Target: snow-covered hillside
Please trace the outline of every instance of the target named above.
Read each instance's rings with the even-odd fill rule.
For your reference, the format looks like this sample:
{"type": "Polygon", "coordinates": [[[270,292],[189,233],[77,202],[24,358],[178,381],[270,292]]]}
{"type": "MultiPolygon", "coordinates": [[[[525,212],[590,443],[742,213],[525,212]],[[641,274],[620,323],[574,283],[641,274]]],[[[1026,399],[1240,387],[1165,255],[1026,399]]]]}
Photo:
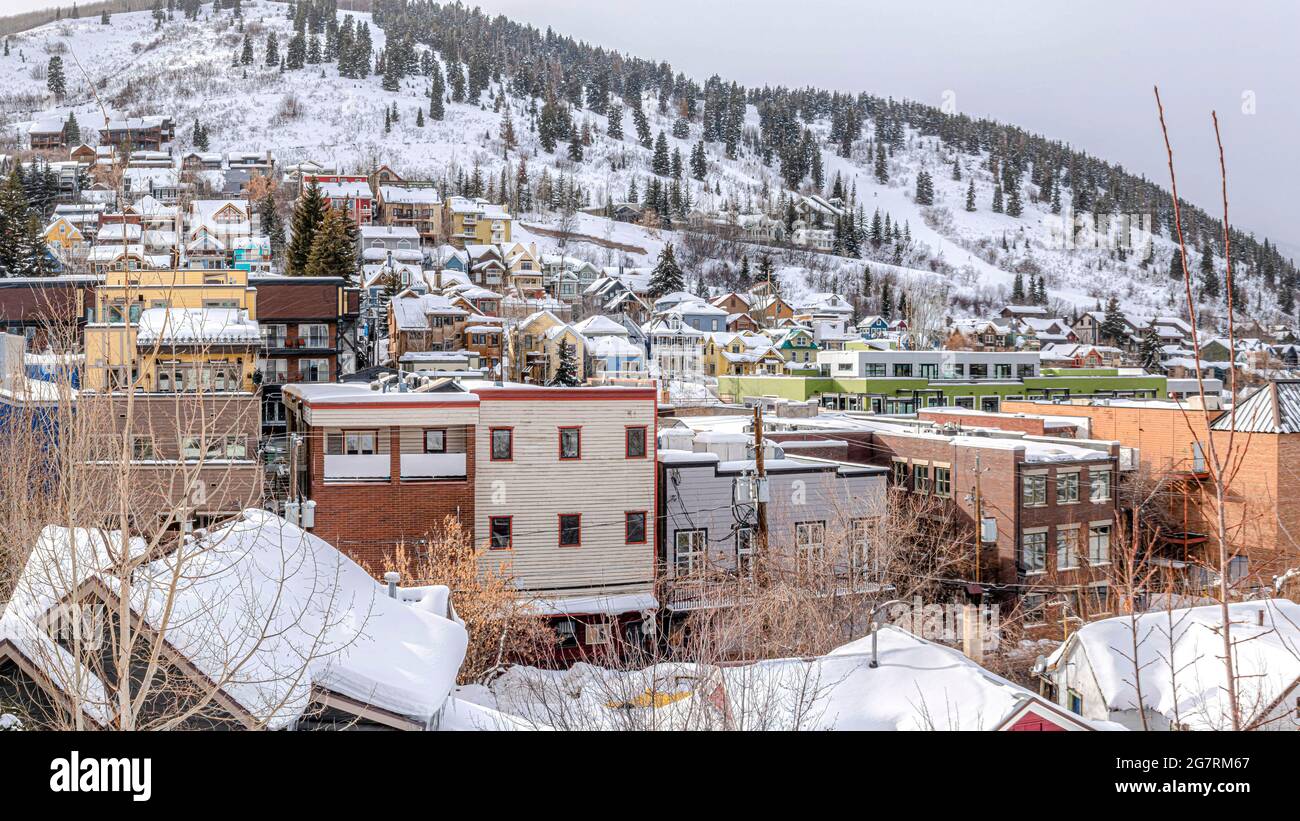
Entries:
{"type": "MultiPolygon", "coordinates": [[[[29,123],[74,112],[83,129],[102,123],[105,111],[117,115],[168,114],[176,121],[178,146],[189,148],[196,119],[206,127],[211,150],[271,149],[281,164],[309,159],[333,164],[339,171],[364,172],[385,163],[408,179],[455,178],[478,171],[492,185],[505,176],[513,183],[521,158],[535,187],[544,175],[580,187],[588,205],[624,200],[634,177],[639,191],[650,178],[651,151],[638,144],[630,112],[622,108],[624,138],[610,139],[606,118],[583,109],[572,112],[577,129],[588,126],[594,138],[580,163],[569,160],[563,140],[553,154],[543,151],[533,124],[542,101],[507,95],[499,82],[491,82],[480,103],[447,103],[443,121],[429,119],[429,79],[420,75],[403,78],[398,91],[383,90],[379,75],[350,80],[330,62],[284,72],[264,60],[268,33],[275,31],[282,54],[294,30],[285,4],[245,0],[242,20],[205,4],[196,23],[179,15],[157,27],[149,11],[114,15],[106,26],[97,17],[57,22],[11,37],[7,56],[0,58],[0,125],[22,145],[29,123]],[[46,89],[45,66],[55,53],[63,55],[68,97],[58,105],[46,89]],[[500,133],[508,109],[519,145],[507,152],[500,133]],[[237,64],[246,35],[255,53],[251,66],[237,64]],[[395,105],[401,118],[386,129],[384,113],[395,105]],[[493,110],[499,93],[507,100],[503,111],[493,110]]],[[[958,154],[961,180],[953,179],[954,154],[937,140],[910,130],[888,159],[888,183],[878,184],[870,152],[875,123],[867,123],[849,158],[839,157],[829,141],[830,123],[821,120],[810,127],[820,140],[826,185],[837,176],[869,218],[878,210],[906,228],[912,243],[903,256],[870,262],[873,277],[887,276],[934,299],[956,314],[986,309],[1008,298],[1015,272],[1044,277],[1049,297],[1064,309],[1090,309],[1115,293],[1130,311],[1169,312],[1182,303],[1182,285],[1168,277],[1171,242],[1158,236],[1150,264],[1142,267],[1146,252],[1130,252],[1124,260],[1111,249],[1054,247],[1047,224],[1055,218],[1046,202],[1034,202],[1027,183],[1020,217],[991,211],[994,183],[984,155],[958,154]],[[934,205],[915,203],[916,177],[923,170],[933,176],[934,205]],[[976,210],[966,211],[967,186],[974,179],[976,210]]],[[[695,207],[711,211],[775,209],[781,176],[750,150],[728,160],[720,144],[709,144],[706,182],[683,178],[695,207]]],[[[666,242],[685,242],[681,235],[581,214],[566,228],[576,234],[568,252],[602,264],[648,265],[666,242]]],[[[788,295],[828,289],[847,294],[858,292],[864,260],[797,252],[776,254],[776,267],[788,295]]],[[[672,138],[675,111],[661,114],[655,96],[647,91],[645,108],[653,135],[663,132],[685,160],[702,133],[694,122],[686,139],[672,138]]],[[[535,239],[543,249],[555,247],[556,238],[528,227],[555,227],[559,215],[536,209],[519,214],[518,239],[535,239]]],[[[1275,306],[1272,292],[1251,293],[1252,314],[1264,318],[1275,306]]],[[[688,285],[695,286],[701,273],[717,284],[716,270],[689,258],[700,270],[687,272],[688,285]]],[[[385,46],[384,31],[370,25],[375,54],[385,46]]],[[[745,128],[758,130],[758,113],[750,105],[745,128]]],[[[368,14],[352,14],[357,24],[371,22],[368,14]]],[[[1061,191],[1067,212],[1070,194],[1061,191]]]]}

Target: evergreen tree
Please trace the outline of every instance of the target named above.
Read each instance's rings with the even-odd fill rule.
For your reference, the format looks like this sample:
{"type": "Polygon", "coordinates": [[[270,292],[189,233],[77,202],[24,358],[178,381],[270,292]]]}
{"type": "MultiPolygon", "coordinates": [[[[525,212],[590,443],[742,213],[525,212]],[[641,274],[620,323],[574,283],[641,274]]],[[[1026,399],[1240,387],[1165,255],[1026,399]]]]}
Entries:
{"type": "Polygon", "coordinates": [[[276,206],[274,196],[269,193],[263,197],[258,206],[260,219],[261,230],[269,239],[272,262],[279,262],[284,252],[285,232],[283,221],[276,206]]]}
{"type": "Polygon", "coordinates": [[[556,372],[548,385],[562,387],[575,387],[583,383],[578,371],[574,346],[566,342],[561,342],[558,353],[558,362],[556,372]]]}
{"type": "Polygon", "coordinates": [[[669,176],[671,172],[670,160],[666,138],[661,130],[656,138],[652,163],[652,169],[655,174],[659,176],[669,176]]]}
{"type": "MultiPolygon", "coordinates": [[[[110,17],[109,13],[107,9],[102,12],[100,20],[101,25],[110,25],[110,17]]],[[[6,49],[6,54],[8,53],[6,49]]]]}
{"type": "Polygon", "coordinates": [[[1021,199],[1020,186],[1019,181],[1013,181],[1009,188],[1006,206],[1006,212],[1009,216],[1018,217],[1023,213],[1023,208],[1021,199]]]}
{"type": "Polygon", "coordinates": [[[875,154],[874,174],[877,182],[882,185],[887,183],[889,178],[883,143],[877,142],[875,154]]]}
{"type": "Polygon", "coordinates": [[[965,208],[966,212],[974,212],[976,209],[976,205],[974,179],[972,178],[969,182],[966,195],[965,208]]]}
{"type": "Polygon", "coordinates": [[[1011,295],[1011,303],[1017,305],[1024,304],[1026,300],[1023,277],[1021,273],[1017,272],[1014,277],[1011,295]]]}
{"type": "Polygon", "coordinates": [[[291,234],[285,260],[285,274],[292,276],[300,276],[305,275],[316,234],[324,218],[326,204],[313,178],[297,201],[291,221],[291,234]]]}
{"type": "Polygon", "coordinates": [[[279,48],[277,34],[273,31],[268,34],[266,42],[266,56],[264,62],[265,66],[270,67],[274,67],[278,65],[280,61],[279,48]]]}
{"type": "Polygon", "coordinates": [[[568,153],[568,158],[575,163],[580,163],[583,159],[583,150],[581,140],[574,139],[569,142],[568,153]]]}
{"type": "Polygon", "coordinates": [[[445,87],[441,70],[435,63],[433,67],[429,114],[431,119],[436,121],[444,119],[444,103],[445,87]]]}
{"type": "Polygon", "coordinates": [[[1202,244],[1202,254],[1200,262],[1201,285],[1203,294],[1208,298],[1216,298],[1220,296],[1220,282],[1208,241],[1202,244]]]}
{"type": "Polygon", "coordinates": [[[241,57],[240,59],[241,65],[247,66],[252,64],[254,59],[253,50],[250,37],[246,34],[243,41],[241,57]]]}
{"type": "Polygon", "coordinates": [[[690,164],[692,175],[697,181],[704,182],[707,171],[707,163],[704,143],[701,139],[693,148],[691,153],[690,164]]]}
{"type": "Polygon", "coordinates": [[[676,263],[673,245],[669,242],[660,253],[649,283],[649,294],[652,299],[657,299],[667,294],[683,290],[685,286],[683,273],[676,263]]]}
{"type": "Polygon", "coordinates": [[[1160,365],[1161,341],[1153,321],[1144,331],[1141,340],[1139,354],[1141,365],[1148,372],[1157,372],[1160,365]]]}
{"type": "Polygon", "coordinates": [[[622,106],[613,103],[608,110],[608,124],[607,133],[610,138],[617,141],[621,141],[624,135],[622,126],[623,110],[622,106]]]}
{"type": "Polygon", "coordinates": [[[50,57],[47,68],[47,88],[58,100],[62,99],[66,92],[66,82],[63,69],[63,62],[61,56],[56,54],[50,57]]]}
{"type": "Polygon", "coordinates": [[[69,112],[68,118],[64,125],[63,129],[65,142],[69,145],[75,146],[81,143],[81,134],[79,125],[73,112],[69,112]]]}
{"type": "Polygon", "coordinates": [[[1113,345],[1118,345],[1124,336],[1126,326],[1124,316],[1120,309],[1117,297],[1112,295],[1107,302],[1104,318],[1099,329],[1101,337],[1113,345]]]}
{"type": "Polygon", "coordinates": [[[348,280],[355,271],[356,263],[355,246],[350,242],[346,216],[335,208],[326,208],[323,218],[313,238],[307,264],[303,272],[306,276],[317,277],[340,277],[348,280]]]}
{"type": "Polygon", "coordinates": [[[1000,184],[995,184],[993,190],[992,211],[996,213],[1003,213],[1003,191],[1000,184]]]}
{"type": "Polygon", "coordinates": [[[24,235],[30,212],[28,199],[24,189],[20,163],[13,163],[10,171],[0,192],[0,273],[6,276],[20,276],[24,266],[24,235]]]}
{"type": "Polygon", "coordinates": [[[424,122],[423,109],[417,109],[416,121],[415,125],[420,128],[423,128],[424,122]]]}

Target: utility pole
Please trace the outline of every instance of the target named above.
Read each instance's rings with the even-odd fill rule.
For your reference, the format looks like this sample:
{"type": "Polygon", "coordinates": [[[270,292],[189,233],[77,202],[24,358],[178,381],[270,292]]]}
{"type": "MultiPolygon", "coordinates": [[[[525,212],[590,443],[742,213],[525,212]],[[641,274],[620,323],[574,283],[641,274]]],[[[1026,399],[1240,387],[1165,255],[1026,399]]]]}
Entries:
{"type": "Polygon", "coordinates": [[[764,453],[762,405],[756,405],[754,409],[754,424],[755,471],[756,475],[754,493],[757,526],[755,536],[755,548],[758,559],[755,563],[757,577],[760,585],[766,586],[768,579],[767,569],[768,549],[767,489],[764,453]]]}
{"type": "Polygon", "coordinates": [[[980,453],[976,448],[975,459],[975,489],[974,502],[975,524],[975,580],[977,584],[981,582],[980,570],[982,554],[982,528],[983,524],[981,496],[981,482],[980,453]]]}

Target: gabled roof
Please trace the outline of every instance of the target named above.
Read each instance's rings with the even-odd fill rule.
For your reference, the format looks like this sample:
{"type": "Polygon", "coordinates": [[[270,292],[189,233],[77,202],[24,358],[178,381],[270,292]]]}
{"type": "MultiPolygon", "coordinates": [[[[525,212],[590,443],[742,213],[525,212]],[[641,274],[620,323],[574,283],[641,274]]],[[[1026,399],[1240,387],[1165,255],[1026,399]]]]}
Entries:
{"type": "Polygon", "coordinates": [[[1300,433],[1300,380],[1279,380],[1268,383],[1239,404],[1233,412],[1225,413],[1212,423],[1211,430],[1280,434],[1300,433]]]}

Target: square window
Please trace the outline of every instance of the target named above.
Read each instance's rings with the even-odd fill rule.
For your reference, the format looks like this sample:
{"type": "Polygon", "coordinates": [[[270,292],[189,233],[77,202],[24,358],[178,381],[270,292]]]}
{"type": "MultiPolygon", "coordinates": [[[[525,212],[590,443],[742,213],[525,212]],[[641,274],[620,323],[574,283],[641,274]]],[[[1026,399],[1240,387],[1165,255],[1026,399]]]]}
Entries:
{"type": "Polygon", "coordinates": [[[513,459],[513,428],[492,428],[490,432],[490,459],[496,461],[508,461],[513,459]]]}
{"type": "Polygon", "coordinates": [[[559,514],[559,547],[570,547],[581,546],[581,514],[559,514]]]}
{"type": "Polygon", "coordinates": [[[612,642],[610,625],[606,623],[604,624],[589,624],[585,626],[585,640],[587,645],[608,645],[612,642]]]}
{"type": "Polygon", "coordinates": [[[424,431],[424,452],[428,454],[446,452],[446,429],[428,429],[424,431]]]}
{"type": "Polygon", "coordinates": [[[581,429],[577,427],[561,427],[559,431],[559,458],[565,460],[579,459],[581,455],[581,429]]]}
{"type": "Polygon", "coordinates": [[[1079,501],[1079,474],[1075,472],[1069,473],[1058,473],[1056,484],[1056,504],[1071,504],[1079,501]]]}
{"type": "Polygon", "coordinates": [[[344,455],[374,455],[376,451],[377,432],[373,431],[344,431],[344,455]]]}
{"type": "Polygon", "coordinates": [[[625,513],[625,541],[629,544],[642,544],[646,542],[646,511],[635,511],[625,513]]]}
{"type": "Polygon", "coordinates": [[[1021,561],[1024,572],[1028,574],[1045,572],[1047,536],[1046,532],[1024,533],[1022,544],[1021,561]]]}
{"type": "Polygon", "coordinates": [[[1023,475],[1023,506],[1028,507],[1046,506],[1046,476],[1041,474],[1023,475]]]}
{"type": "Polygon", "coordinates": [[[627,427],[625,430],[625,454],[627,458],[642,458],[646,456],[646,434],[647,432],[645,427],[627,427]]]}
{"type": "Polygon", "coordinates": [[[490,520],[490,548],[495,549],[508,549],[512,547],[512,516],[492,516],[490,520]]]}

